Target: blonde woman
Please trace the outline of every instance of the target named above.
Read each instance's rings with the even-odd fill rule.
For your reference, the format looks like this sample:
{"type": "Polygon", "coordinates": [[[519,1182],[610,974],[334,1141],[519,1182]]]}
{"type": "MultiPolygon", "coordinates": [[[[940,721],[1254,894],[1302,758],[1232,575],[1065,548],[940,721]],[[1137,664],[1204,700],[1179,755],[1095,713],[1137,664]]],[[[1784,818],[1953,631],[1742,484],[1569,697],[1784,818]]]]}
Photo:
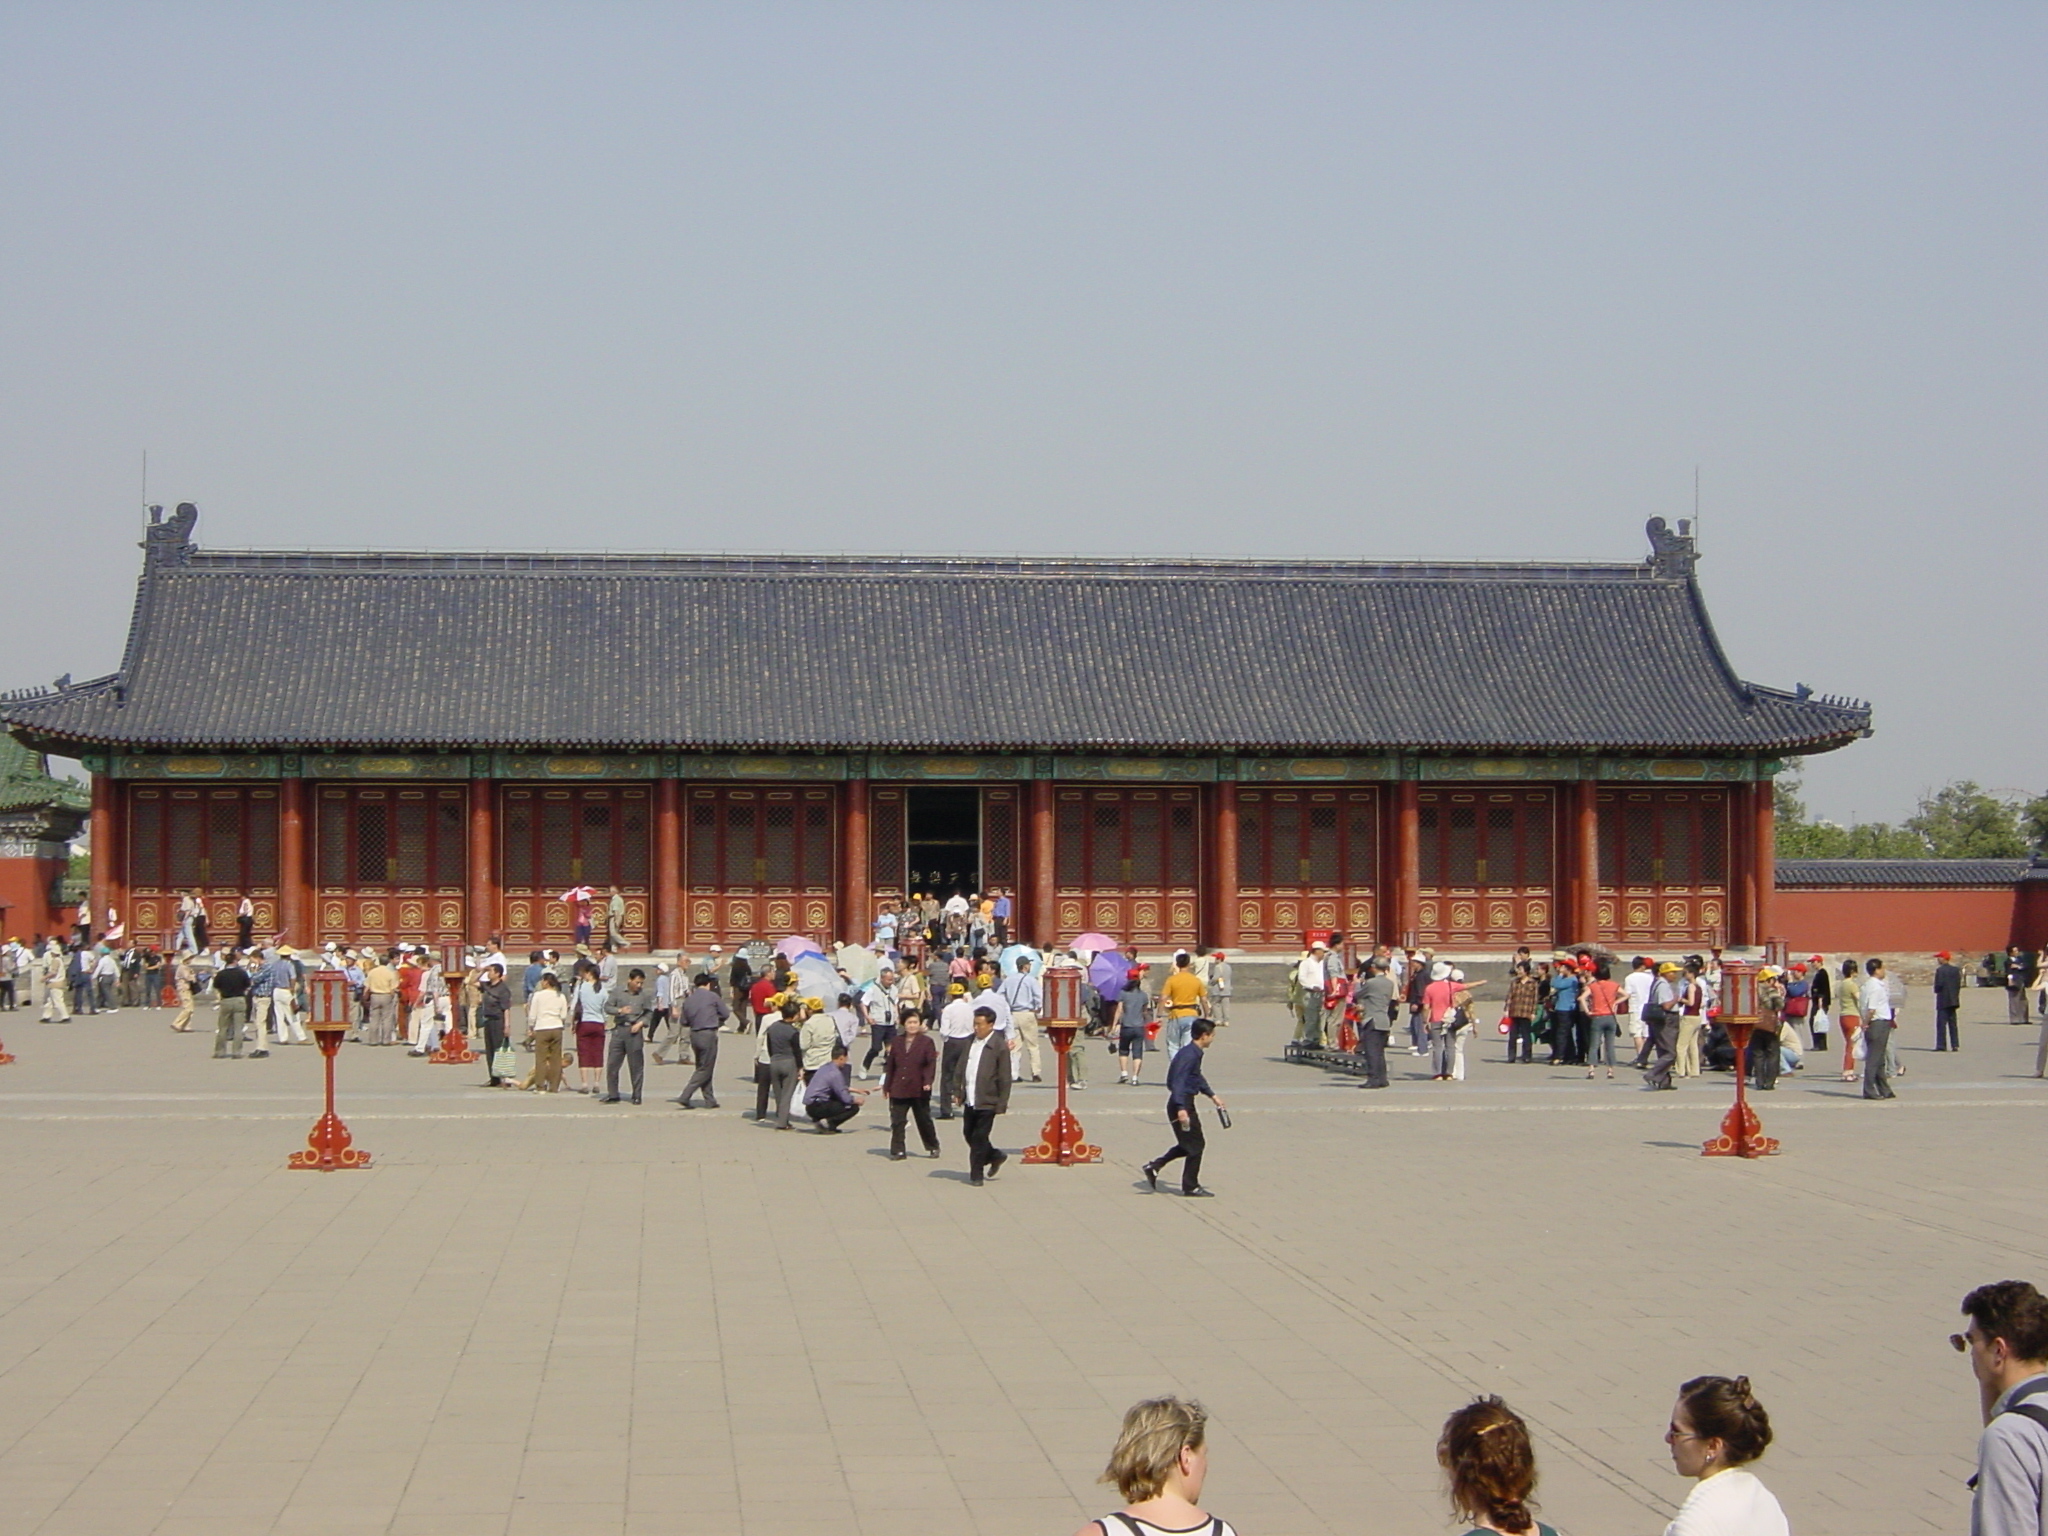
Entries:
{"type": "Polygon", "coordinates": [[[1232,1526],[1198,1506],[1208,1467],[1206,1412],[1198,1402],[1166,1397],[1137,1403],[1125,1414],[1121,1431],[1100,1482],[1115,1485],[1127,1502],[1121,1510],[1086,1523],[1075,1536],[1236,1536],[1232,1526]]]}

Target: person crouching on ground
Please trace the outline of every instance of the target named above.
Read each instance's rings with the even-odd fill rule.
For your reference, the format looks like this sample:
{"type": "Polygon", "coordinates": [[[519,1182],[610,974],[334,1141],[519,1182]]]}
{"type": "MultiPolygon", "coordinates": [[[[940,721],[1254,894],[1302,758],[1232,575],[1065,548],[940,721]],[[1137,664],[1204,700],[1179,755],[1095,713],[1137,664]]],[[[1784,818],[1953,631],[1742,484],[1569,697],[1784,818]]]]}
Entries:
{"type": "Polygon", "coordinates": [[[838,1134],[842,1126],[857,1114],[867,1090],[853,1090],[848,1083],[849,1050],[844,1042],[834,1041],[827,1062],[811,1073],[806,1084],[804,1105],[807,1116],[815,1123],[820,1134],[838,1134]]]}

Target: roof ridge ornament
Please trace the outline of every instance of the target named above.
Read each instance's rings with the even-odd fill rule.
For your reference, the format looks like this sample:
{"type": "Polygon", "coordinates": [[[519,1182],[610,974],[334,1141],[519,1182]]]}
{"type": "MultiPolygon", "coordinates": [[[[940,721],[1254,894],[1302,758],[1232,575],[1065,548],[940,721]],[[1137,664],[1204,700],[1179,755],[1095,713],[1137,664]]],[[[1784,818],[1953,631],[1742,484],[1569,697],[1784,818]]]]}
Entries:
{"type": "Polygon", "coordinates": [[[1645,530],[1651,544],[1651,553],[1647,563],[1655,575],[1670,579],[1691,579],[1697,562],[1698,552],[1691,519],[1679,519],[1674,533],[1663,517],[1652,517],[1647,521],[1645,530]]]}
{"type": "Polygon", "coordinates": [[[180,502],[169,519],[165,519],[160,503],[149,506],[150,520],[143,545],[148,566],[182,566],[188,562],[196,546],[190,537],[198,519],[198,509],[194,503],[180,502]]]}

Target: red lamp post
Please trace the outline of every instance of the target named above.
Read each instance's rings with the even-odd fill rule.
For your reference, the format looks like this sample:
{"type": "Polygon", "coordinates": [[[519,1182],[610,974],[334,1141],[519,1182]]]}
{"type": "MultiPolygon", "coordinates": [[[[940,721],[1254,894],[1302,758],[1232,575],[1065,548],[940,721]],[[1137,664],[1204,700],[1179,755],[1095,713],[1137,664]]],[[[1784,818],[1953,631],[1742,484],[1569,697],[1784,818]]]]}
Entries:
{"type": "Polygon", "coordinates": [[[323,1171],[369,1167],[372,1155],[354,1147],[348,1130],[334,1110],[334,1061],[349,1025],[354,1000],[346,976],[329,971],[309,978],[310,1017],[307,1021],[323,1057],[325,1073],[325,1111],[309,1133],[307,1149],[292,1153],[287,1164],[292,1169],[323,1171]]]}
{"type": "MultiPolygon", "coordinates": [[[[479,1054],[470,1047],[466,1034],[456,1020],[457,1015],[451,1005],[451,1025],[438,1047],[428,1058],[429,1064],[464,1064],[476,1062],[479,1054]]],[[[467,978],[466,959],[460,944],[443,944],[442,949],[444,982],[454,989],[457,998],[467,978]]]]}
{"type": "Polygon", "coordinates": [[[1735,1048],[1735,1101],[1722,1123],[1719,1135],[1703,1143],[1703,1155],[1751,1158],[1777,1154],[1780,1145],[1777,1139],[1762,1136],[1759,1118],[1746,1099],[1746,1054],[1753,1031],[1764,1022],[1758,998],[1758,968],[1748,961],[1726,960],[1722,962],[1719,1020],[1735,1048]]]}
{"type": "Polygon", "coordinates": [[[1050,1163],[1065,1166],[1102,1161],[1102,1148],[1085,1142],[1081,1125],[1068,1107],[1069,1076],[1068,1058],[1081,1022],[1080,989],[1084,974],[1078,967],[1058,966],[1044,972],[1045,1025],[1053,1040],[1056,1054],[1057,1106],[1042,1128],[1039,1143],[1023,1151],[1024,1163],[1050,1163]]]}

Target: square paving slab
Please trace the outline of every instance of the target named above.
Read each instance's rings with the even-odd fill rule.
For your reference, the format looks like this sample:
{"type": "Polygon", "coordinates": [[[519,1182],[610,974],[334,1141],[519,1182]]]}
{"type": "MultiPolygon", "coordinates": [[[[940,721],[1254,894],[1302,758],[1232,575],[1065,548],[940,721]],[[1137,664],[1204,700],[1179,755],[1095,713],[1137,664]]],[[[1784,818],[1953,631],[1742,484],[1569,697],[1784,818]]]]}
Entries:
{"type": "MultiPolygon", "coordinates": [[[[1075,1170],[1011,1165],[987,1188],[970,1188],[956,1121],[939,1160],[887,1161],[885,1117],[867,1110],[838,1138],[748,1123],[750,1041],[726,1040],[717,1113],[674,1108],[688,1068],[651,1066],[644,1108],[485,1090],[482,1071],[351,1044],[340,1055],[341,1111],[374,1167],[329,1175],[286,1171],[319,1107],[318,1052],[281,1047],[266,1061],[212,1061],[210,1027],[175,1036],[162,1009],[50,1024],[0,1013],[0,1177],[0,1528],[26,1536],[526,1536],[530,1533],[955,1533],[1062,1536],[1118,1500],[1095,1482],[1126,1405],[1162,1391],[1200,1396],[1215,1417],[1208,1505],[1249,1536],[1445,1531],[1432,1446],[1444,1415],[1478,1391],[1500,1392],[1536,1429],[1544,1516],[1571,1536],[1657,1531],[1685,1494],[1660,1441],[1677,1382],[1699,1373],[1749,1374],[1779,1438],[1759,1470],[1803,1536],[1964,1530],[1977,1417],[1974,1382],[1945,1342],[1968,1286],[2010,1276],[2048,1284],[2047,1085],[2031,1077],[2036,1031],[2003,1025],[2003,994],[1970,993],[1961,1055],[1934,1055],[1924,1004],[1908,1013],[1898,1102],[1868,1105],[1825,1069],[1792,1074],[1759,1104],[1783,1154],[1754,1164],[1698,1156],[1733,1093],[1725,1073],[1659,1095],[1566,1069],[1506,1065],[1489,1026],[1464,1084],[1432,1085],[1404,1052],[1387,1092],[1279,1061],[1283,1011],[1248,1006],[1209,1057],[1236,1124],[1209,1128],[1211,1202],[1145,1193],[1138,1164],[1169,1146],[1161,1087],[1121,1088],[1099,1042],[1075,1105],[1105,1161],[1075,1170]]],[[[998,1143],[1025,1146],[1054,1102],[1050,1084],[1019,1084],[998,1143]]]]}

